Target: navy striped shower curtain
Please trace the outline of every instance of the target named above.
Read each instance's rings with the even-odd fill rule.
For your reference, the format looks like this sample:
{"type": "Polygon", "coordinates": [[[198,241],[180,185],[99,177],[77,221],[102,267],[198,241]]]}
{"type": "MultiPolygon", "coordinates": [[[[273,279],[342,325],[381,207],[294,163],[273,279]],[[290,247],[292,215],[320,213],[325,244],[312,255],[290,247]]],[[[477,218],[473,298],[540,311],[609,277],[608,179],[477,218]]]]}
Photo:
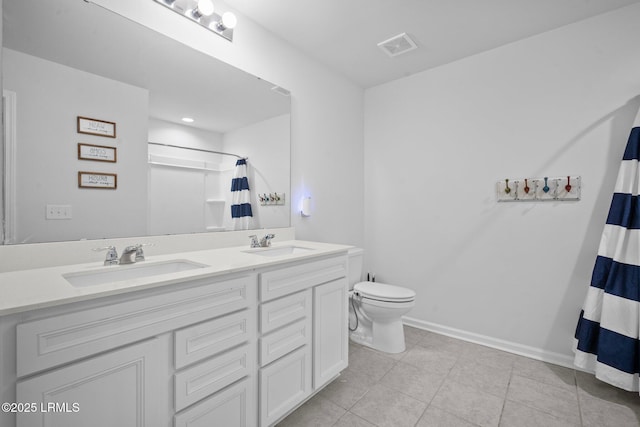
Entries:
{"type": "Polygon", "coordinates": [[[236,162],[236,166],[231,186],[232,198],[231,212],[232,220],[232,230],[247,230],[252,228],[253,224],[252,222],[253,218],[249,185],[247,175],[247,166],[246,159],[240,159],[236,162]]]}
{"type": "Polygon", "coordinates": [[[619,172],[607,220],[601,239],[589,289],[576,329],[574,346],[575,350],[574,365],[593,372],[598,379],[628,391],[639,391],[640,351],[639,331],[640,319],[640,206],[638,198],[640,179],[640,112],[629,137],[619,172]]]}

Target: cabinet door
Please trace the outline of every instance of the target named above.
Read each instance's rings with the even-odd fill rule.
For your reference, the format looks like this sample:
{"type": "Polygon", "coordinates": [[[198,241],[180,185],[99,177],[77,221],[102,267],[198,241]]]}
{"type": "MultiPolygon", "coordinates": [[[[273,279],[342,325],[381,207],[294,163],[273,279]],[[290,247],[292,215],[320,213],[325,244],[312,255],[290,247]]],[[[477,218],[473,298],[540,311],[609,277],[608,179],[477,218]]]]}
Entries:
{"type": "Polygon", "coordinates": [[[18,402],[33,402],[38,406],[34,413],[17,413],[17,427],[45,426],[50,427],[102,427],[125,426],[146,427],[168,426],[170,422],[171,400],[169,396],[170,343],[168,335],[164,335],[55,370],[17,383],[16,389],[18,402]]]}
{"type": "Polygon", "coordinates": [[[259,389],[260,393],[260,426],[269,426],[294,408],[311,394],[311,352],[309,346],[305,346],[279,359],[261,370],[259,375],[260,381],[259,389]]]}
{"type": "Polygon", "coordinates": [[[314,287],[314,295],[313,342],[314,356],[313,385],[315,390],[323,386],[340,372],[348,366],[348,309],[347,280],[343,278],[318,286],[314,287]]]}

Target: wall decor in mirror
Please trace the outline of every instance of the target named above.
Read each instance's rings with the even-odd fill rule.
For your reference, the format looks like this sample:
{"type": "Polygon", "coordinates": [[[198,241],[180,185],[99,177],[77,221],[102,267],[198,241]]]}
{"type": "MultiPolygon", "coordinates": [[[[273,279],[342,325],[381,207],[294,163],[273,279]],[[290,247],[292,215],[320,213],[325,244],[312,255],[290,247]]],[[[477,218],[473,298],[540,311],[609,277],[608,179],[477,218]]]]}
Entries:
{"type": "MultiPolygon", "coordinates": [[[[231,182],[237,157],[247,158],[255,228],[289,227],[291,205],[260,205],[258,194],[290,191],[290,98],[287,91],[89,2],[74,0],[3,0],[2,74],[5,127],[2,150],[3,234],[0,238],[5,244],[28,243],[219,231],[231,230],[231,182]],[[51,220],[47,206],[65,206],[64,220],[51,220]],[[105,184],[85,181],[93,176],[109,177],[105,184]],[[112,191],[93,191],[86,186],[108,188],[112,191]]],[[[204,37],[217,37],[206,31],[204,37]]]]}

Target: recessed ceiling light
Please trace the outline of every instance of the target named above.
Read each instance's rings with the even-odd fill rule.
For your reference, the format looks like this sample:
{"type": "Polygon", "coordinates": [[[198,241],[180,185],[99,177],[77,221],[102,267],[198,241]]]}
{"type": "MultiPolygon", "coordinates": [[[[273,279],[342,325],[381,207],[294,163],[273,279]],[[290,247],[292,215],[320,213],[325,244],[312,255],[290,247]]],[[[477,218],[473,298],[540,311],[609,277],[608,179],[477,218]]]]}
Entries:
{"type": "Polygon", "coordinates": [[[193,123],[194,121],[194,119],[189,117],[183,117],[181,120],[184,122],[189,123],[193,123]]]}

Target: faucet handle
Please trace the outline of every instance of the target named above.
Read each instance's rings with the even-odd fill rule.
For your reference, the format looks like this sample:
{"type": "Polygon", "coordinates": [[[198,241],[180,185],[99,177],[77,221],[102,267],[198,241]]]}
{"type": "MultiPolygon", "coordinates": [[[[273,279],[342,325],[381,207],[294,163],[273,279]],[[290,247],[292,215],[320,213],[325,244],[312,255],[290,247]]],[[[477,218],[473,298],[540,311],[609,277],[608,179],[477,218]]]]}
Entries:
{"type": "Polygon", "coordinates": [[[111,265],[115,265],[119,263],[118,256],[115,246],[107,246],[105,247],[93,248],[92,250],[97,252],[106,250],[107,251],[104,263],[105,266],[111,265]]]}
{"type": "Polygon", "coordinates": [[[271,238],[272,240],[275,236],[275,234],[273,234],[269,233],[271,234],[266,234],[261,240],[260,242],[260,246],[265,247],[267,247],[271,246],[271,238]]]}
{"type": "Polygon", "coordinates": [[[135,259],[136,262],[143,261],[145,261],[145,258],[143,248],[145,246],[155,246],[155,244],[151,243],[146,243],[142,244],[139,244],[135,245],[136,250],[135,259]]]}
{"type": "Polygon", "coordinates": [[[260,243],[258,240],[257,235],[249,235],[251,236],[247,236],[251,239],[250,242],[250,246],[251,248],[260,247],[260,243]]]}

